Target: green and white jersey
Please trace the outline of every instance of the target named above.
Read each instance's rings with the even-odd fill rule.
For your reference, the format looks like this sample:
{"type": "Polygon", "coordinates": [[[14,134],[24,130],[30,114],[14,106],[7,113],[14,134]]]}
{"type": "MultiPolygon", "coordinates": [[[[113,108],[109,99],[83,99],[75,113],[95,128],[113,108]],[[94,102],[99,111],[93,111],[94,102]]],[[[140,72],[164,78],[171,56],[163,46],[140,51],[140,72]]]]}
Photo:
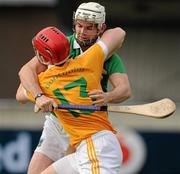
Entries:
{"type": "MultiPolygon", "coordinates": [[[[103,77],[101,81],[101,84],[104,91],[107,91],[108,80],[110,75],[114,73],[126,73],[126,70],[123,62],[121,58],[118,54],[114,53],[113,53],[111,57],[104,63],[104,70],[102,75],[103,77]]],[[[70,43],[70,58],[74,58],[82,53],[82,52],[79,45],[78,44],[75,39],[75,34],[68,36],[68,39],[70,43]]]]}

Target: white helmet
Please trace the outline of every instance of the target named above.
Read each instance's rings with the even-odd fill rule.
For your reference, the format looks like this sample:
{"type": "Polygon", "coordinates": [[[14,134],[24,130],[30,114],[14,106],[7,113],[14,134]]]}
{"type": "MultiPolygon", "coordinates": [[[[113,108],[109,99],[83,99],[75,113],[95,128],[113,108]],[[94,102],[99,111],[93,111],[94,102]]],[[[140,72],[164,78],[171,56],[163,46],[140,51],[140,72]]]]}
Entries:
{"type": "Polygon", "coordinates": [[[74,20],[78,20],[77,19],[85,21],[92,22],[99,25],[97,26],[100,27],[101,27],[104,22],[105,24],[105,7],[95,2],[89,2],[87,3],[83,3],[80,5],[79,6],[76,11],[74,16],[74,20]]]}

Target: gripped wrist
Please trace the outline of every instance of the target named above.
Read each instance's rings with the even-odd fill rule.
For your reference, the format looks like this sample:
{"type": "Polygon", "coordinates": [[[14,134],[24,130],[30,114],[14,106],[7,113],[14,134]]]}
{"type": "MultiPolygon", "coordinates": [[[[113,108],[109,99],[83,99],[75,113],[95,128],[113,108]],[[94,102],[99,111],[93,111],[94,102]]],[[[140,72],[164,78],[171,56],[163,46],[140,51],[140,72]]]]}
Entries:
{"type": "Polygon", "coordinates": [[[106,100],[107,104],[112,102],[113,100],[112,96],[110,92],[106,92],[105,94],[106,96],[106,100]]]}
{"type": "Polygon", "coordinates": [[[45,94],[41,92],[39,93],[37,93],[35,97],[35,101],[40,97],[45,94]]]}

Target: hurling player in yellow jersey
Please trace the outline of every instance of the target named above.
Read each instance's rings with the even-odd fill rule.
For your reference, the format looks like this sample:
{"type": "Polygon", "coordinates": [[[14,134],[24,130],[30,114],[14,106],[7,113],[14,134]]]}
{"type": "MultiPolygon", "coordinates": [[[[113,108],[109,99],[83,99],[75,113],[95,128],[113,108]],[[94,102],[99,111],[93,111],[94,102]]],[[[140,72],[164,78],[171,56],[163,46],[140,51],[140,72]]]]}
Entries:
{"type": "MultiPolygon", "coordinates": [[[[93,104],[92,99],[88,96],[88,92],[94,89],[98,89],[101,90],[101,76],[103,69],[104,60],[108,58],[112,53],[115,50],[121,46],[125,36],[125,32],[119,27],[105,31],[97,43],[92,46],[75,60],[71,59],[68,59],[69,53],[69,43],[67,38],[55,27],[49,27],[42,30],[34,37],[33,42],[37,57],[40,62],[44,64],[51,65],[47,71],[41,73],[38,77],[41,89],[45,95],[53,99],[58,104],[89,105],[93,104]]],[[[55,162],[42,172],[42,174],[52,174],[61,173],[65,174],[74,173],[86,174],[90,173],[97,174],[95,173],[103,174],[110,173],[117,174],[122,160],[122,154],[120,146],[115,134],[116,130],[112,126],[108,119],[108,115],[106,111],[99,111],[57,110],[55,109],[52,113],[57,117],[65,131],[67,132],[70,138],[70,145],[76,148],[75,152],[55,162]]],[[[26,97],[33,100],[35,100],[28,92],[26,96],[20,89],[18,95],[24,97],[16,97],[20,100],[26,100],[26,97]]]]}
{"type": "MultiPolygon", "coordinates": [[[[74,24],[74,34],[68,37],[70,45],[70,58],[74,58],[79,55],[96,42],[97,38],[102,34],[106,27],[105,20],[106,15],[105,8],[101,5],[95,2],[89,2],[80,4],[75,13],[73,18],[74,24]]],[[[35,174],[39,173],[59,158],[63,157],[67,148],[69,143],[69,139],[66,135],[61,126],[58,122],[56,117],[52,114],[46,113],[46,120],[45,120],[41,138],[38,145],[33,154],[28,170],[28,174],[35,174]]],[[[129,98],[131,94],[130,86],[127,74],[121,58],[114,52],[111,57],[104,63],[104,71],[103,71],[101,83],[103,90],[99,90],[95,89],[89,92],[89,96],[95,99],[94,104],[100,105],[117,102],[121,102],[129,98]],[[112,85],[112,90],[107,92],[107,83],[109,79],[112,85]]],[[[40,107],[42,111],[52,111],[52,107],[55,103],[52,99],[44,95],[41,95],[42,91],[39,85],[37,75],[41,72],[46,70],[48,66],[43,64],[39,62],[35,56],[27,63],[22,67],[19,73],[22,85],[31,92],[32,95],[37,98],[35,103],[40,107]]]]}

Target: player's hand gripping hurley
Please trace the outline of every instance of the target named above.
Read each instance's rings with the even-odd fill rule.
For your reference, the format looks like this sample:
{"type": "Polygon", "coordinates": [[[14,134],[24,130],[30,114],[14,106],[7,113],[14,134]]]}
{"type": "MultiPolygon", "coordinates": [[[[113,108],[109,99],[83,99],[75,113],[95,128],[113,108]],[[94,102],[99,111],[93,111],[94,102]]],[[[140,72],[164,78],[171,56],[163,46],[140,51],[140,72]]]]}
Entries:
{"type": "MultiPolygon", "coordinates": [[[[144,104],[134,105],[116,106],[118,105],[112,106],[101,106],[101,107],[93,105],[57,105],[59,106],[55,109],[63,109],[68,110],[72,109],[77,110],[86,110],[103,111],[116,112],[134,114],[141,115],[150,117],[159,118],[164,118],[169,116],[173,113],[174,113],[176,109],[176,105],[175,104],[172,100],[168,98],[165,98],[158,101],[150,103],[144,104]]],[[[36,112],[38,112],[39,110],[36,106],[34,110],[36,112]]]]}

